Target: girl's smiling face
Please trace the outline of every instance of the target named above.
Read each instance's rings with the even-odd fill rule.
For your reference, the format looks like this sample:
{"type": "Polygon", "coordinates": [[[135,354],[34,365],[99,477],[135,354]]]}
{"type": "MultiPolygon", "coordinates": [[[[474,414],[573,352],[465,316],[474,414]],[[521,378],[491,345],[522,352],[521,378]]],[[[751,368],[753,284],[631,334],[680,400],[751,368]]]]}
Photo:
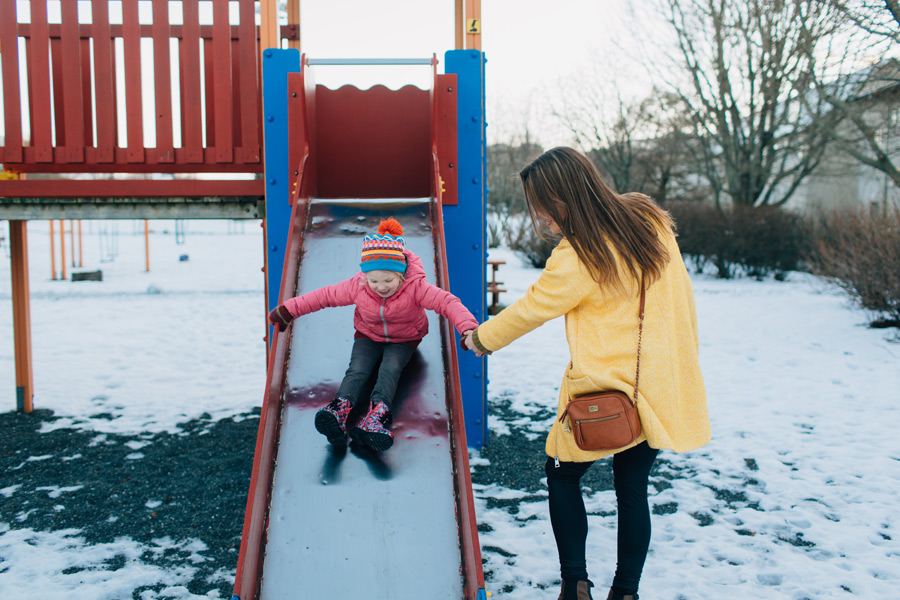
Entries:
{"type": "Polygon", "coordinates": [[[383,298],[387,298],[394,294],[399,288],[403,281],[402,275],[398,272],[385,270],[376,270],[365,273],[366,279],[370,289],[383,298]]]}

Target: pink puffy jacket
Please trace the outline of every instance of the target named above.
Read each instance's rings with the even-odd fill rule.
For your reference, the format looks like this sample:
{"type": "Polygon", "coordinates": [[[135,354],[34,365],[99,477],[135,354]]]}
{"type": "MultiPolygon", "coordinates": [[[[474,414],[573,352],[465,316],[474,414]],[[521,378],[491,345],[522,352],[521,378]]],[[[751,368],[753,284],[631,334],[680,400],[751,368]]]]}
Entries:
{"type": "Polygon", "coordinates": [[[336,284],[323,287],[286,301],[285,306],[295,318],[329,307],[356,305],[354,316],[354,328],[366,337],[375,341],[394,342],[407,342],[421,339],[428,333],[428,325],[425,309],[433,310],[450,321],[460,334],[478,327],[478,323],[457,297],[427,282],[420,257],[406,249],[407,269],[405,279],[398,290],[385,300],[369,288],[364,273],[360,272],[351,278],[336,284]]]}

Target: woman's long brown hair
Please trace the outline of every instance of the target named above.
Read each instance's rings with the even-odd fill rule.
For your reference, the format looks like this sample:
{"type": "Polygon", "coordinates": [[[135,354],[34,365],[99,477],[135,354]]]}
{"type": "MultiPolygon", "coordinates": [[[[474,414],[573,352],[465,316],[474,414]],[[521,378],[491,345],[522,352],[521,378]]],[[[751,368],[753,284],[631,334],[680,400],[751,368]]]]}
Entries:
{"type": "Polygon", "coordinates": [[[636,281],[644,275],[646,287],[660,277],[670,257],[663,240],[659,234],[660,229],[674,231],[675,225],[669,214],[658,206],[647,196],[639,193],[617,194],[606,185],[597,169],[586,156],[571,148],[557,147],[545,152],[520,171],[526,199],[535,228],[539,230],[537,212],[549,215],[558,225],[595,281],[602,286],[610,286],[625,290],[616,259],[617,254],[636,281]]]}

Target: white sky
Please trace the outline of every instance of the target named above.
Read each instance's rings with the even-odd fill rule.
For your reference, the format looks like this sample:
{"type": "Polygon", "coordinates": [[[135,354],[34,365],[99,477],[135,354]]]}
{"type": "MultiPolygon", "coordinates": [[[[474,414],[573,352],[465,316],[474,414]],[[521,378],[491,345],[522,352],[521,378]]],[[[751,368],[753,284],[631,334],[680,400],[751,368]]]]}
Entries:
{"type": "MultiPolygon", "coordinates": [[[[629,8],[643,15],[650,13],[648,0],[556,0],[482,0],[482,48],[488,61],[486,67],[486,97],[489,140],[505,140],[520,136],[526,122],[549,144],[569,142],[568,136],[552,125],[549,105],[557,99],[561,87],[599,69],[632,85],[645,77],[643,71],[627,64],[642,53],[642,36],[629,30],[629,8]]],[[[454,0],[395,0],[378,4],[362,0],[303,0],[301,4],[301,50],[312,58],[357,57],[428,57],[435,52],[442,61],[444,51],[454,48],[454,0]]],[[[342,83],[355,76],[345,67],[317,67],[316,81],[330,86],[342,83]]],[[[374,80],[361,76],[353,82],[364,86],[387,81],[401,69],[395,67],[388,73],[386,68],[374,80]]]]}
{"type": "MultiPolygon", "coordinates": [[[[481,8],[482,26],[482,48],[488,61],[486,68],[486,98],[489,141],[508,141],[523,138],[526,127],[546,145],[572,142],[568,133],[562,130],[551,109],[560,105],[562,96],[576,94],[588,77],[617,83],[611,88],[626,87],[630,94],[640,94],[648,78],[641,58],[658,43],[659,35],[648,33],[648,23],[653,20],[652,0],[483,0],[481,8]]],[[[377,3],[366,0],[301,0],[301,50],[312,58],[426,58],[436,53],[440,61],[439,71],[443,72],[443,53],[454,48],[454,0],[393,0],[377,3]]],[[[350,67],[317,67],[315,71],[316,81],[332,87],[350,83],[364,88],[380,82],[393,88],[410,82],[424,88],[430,85],[429,67],[367,67],[364,74],[350,67]]],[[[121,19],[119,2],[110,3],[112,21],[121,19]]],[[[142,20],[151,21],[149,2],[141,2],[142,20]]],[[[82,1],[78,3],[85,21],[89,21],[90,3],[82,1]]],[[[49,6],[51,22],[55,20],[60,4],[51,0],[49,6]]],[[[170,4],[173,22],[180,21],[178,2],[170,4]]],[[[147,118],[153,117],[152,94],[145,99],[147,118]]],[[[28,13],[28,2],[17,1],[19,12],[28,13]]],[[[151,127],[145,137],[149,146],[156,141],[151,127]]]]}

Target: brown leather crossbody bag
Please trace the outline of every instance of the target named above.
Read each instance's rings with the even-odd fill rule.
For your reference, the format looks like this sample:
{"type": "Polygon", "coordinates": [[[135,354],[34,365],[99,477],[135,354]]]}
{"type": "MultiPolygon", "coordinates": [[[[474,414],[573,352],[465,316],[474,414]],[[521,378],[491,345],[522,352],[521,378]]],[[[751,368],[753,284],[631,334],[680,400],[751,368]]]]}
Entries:
{"type": "Polygon", "coordinates": [[[618,449],[633,443],[641,434],[641,424],[636,404],[638,393],[641,342],[644,314],[645,296],[644,283],[642,278],[640,298],[637,361],[634,394],[633,398],[629,398],[624,392],[616,390],[594,392],[571,399],[559,419],[560,423],[568,417],[567,432],[571,428],[576,444],[583,451],[602,451],[618,449]]]}

